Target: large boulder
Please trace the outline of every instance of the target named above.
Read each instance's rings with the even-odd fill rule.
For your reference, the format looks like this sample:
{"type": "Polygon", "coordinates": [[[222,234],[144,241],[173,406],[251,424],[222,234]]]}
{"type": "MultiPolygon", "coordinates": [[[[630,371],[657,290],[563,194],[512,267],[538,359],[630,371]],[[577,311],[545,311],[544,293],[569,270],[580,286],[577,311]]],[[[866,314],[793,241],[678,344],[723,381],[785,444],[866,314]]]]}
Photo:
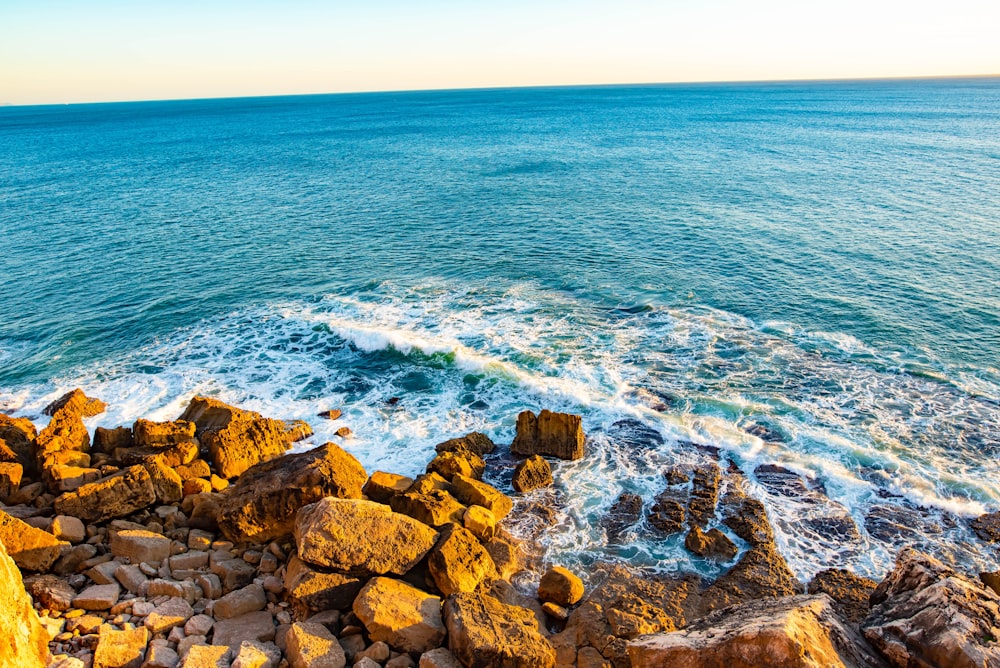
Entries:
{"type": "Polygon", "coordinates": [[[32,602],[25,590],[18,567],[7,553],[3,540],[0,540],[0,665],[22,668],[41,668],[47,665],[49,657],[48,644],[48,636],[33,607],[32,602]]]}
{"type": "Polygon", "coordinates": [[[543,601],[550,602],[563,607],[575,604],[581,600],[585,590],[582,580],[569,570],[559,566],[553,566],[541,578],[538,589],[538,598],[543,601]]]}
{"type": "Polygon", "coordinates": [[[583,432],[581,416],[542,410],[538,416],[528,410],[518,414],[516,435],[511,447],[511,453],[518,455],[545,455],[567,460],[583,458],[585,437],[583,432]]]}
{"type": "Polygon", "coordinates": [[[151,447],[160,448],[194,440],[196,427],[195,423],[184,420],[161,422],[155,422],[139,418],[132,427],[132,436],[134,445],[138,447],[151,447]]]}
{"type": "Polygon", "coordinates": [[[416,519],[434,528],[440,528],[453,523],[461,523],[467,508],[445,490],[433,489],[421,492],[412,487],[407,492],[390,497],[389,504],[394,511],[416,519]]]}
{"type": "Polygon", "coordinates": [[[127,515],[146,507],[156,502],[156,494],[152,479],[145,467],[141,465],[135,465],[108,477],[82,486],[55,499],[54,507],[57,514],[74,516],[88,523],[98,522],[127,515]]]}
{"type": "Polygon", "coordinates": [[[419,562],[435,544],[438,534],[426,524],[392,511],[389,507],[370,501],[327,497],[301,509],[296,518],[294,534],[299,557],[308,563],[358,575],[404,574],[419,562]]]}
{"type": "Polygon", "coordinates": [[[388,503],[393,496],[404,493],[414,484],[414,480],[405,476],[376,470],[371,476],[363,488],[364,495],[371,500],[381,503],[388,503]]]}
{"type": "Polygon", "coordinates": [[[246,471],[229,490],[222,500],[217,518],[219,527],[228,539],[237,543],[246,542],[264,543],[292,535],[296,513],[304,506],[316,502],[325,497],[360,499],[368,476],[357,459],[332,442],[309,451],[285,456],[257,464],[246,471]]]}
{"type": "Polygon", "coordinates": [[[512,485],[517,492],[523,493],[551,485],[553,481],[551,468],[548,462],[539,455],[532,455],[518,464],[515,468],[512,480],[512,485]]]}
{"type": "Polygon", "coordinates": [[[628,654],[633,668],[658,668],[662,666],[682,666],[686,668],[754,668],[758,666],[777,668],[855,668],[879,666],[879,662],[865,650],[857,632],[847,626],[834,612],[831,600],[826,595],[789,597],[775,600],[762,600],[717,612],[679,631],[645,636],[628,643],[628,654]]]}
{"type": "Polygon", "coordinates": [[[479,457],[493,452],[496,446],[489,437],[482,433],[478,432],[472,432],[462,437],[451,439],[435,446],[435,451],[439,454],[447,452],[458,453],[471,453],[479,457]]]}
{"type": "Polygon", "coordinates": [[[460,475],[455,475],[451,481],[452,493],[459,501],[468,506],[477,505],[487,508],[492,512],[497,520],[501,520],[509,514],[513,506],[513,501],[506,495],[487,483],[460,475]]]}
{"type": "Polygon", "coordinates": [[[62,546],[67,544],[61,542],[52,534],[32,526],[0,510],[0,540],[6,547],[6,553],[21,569],[42,572],[47,571],[60,556],[62,546]]]}
{"type": "Polygon", "coordinates": [[[350,607],[364,584],[361,579],[339,573],[328,573],[310,566],[294,555],[287,564],[284,575],[284,588],[290,600],[297,610],[313,613],[334,609],[342,610],[350,607]]]}
{"type": "Polygon", "coordinates": [[[34,424],[27,418],[15,418],[0,412],[0,461],[21,463],[27,473],[34,469],[34,459],[33,454],[34,442],[38,434],[34,424]]]}
{"type": "Polygon", "coordinates": [[[895,668],[909,668],[913,666],[935,666],[941,668],[954,668],[969,666],[1000,666],[997,621],[1000,616],[1000,596],[981,583],[956,573],[936,559],[907,547],[898,554],[894,569],[878,586],[871,598],[874,607],[861,626],[865,637],[895,668]]]}
{"type": "Polygon", "coordinates": [[[457,525],[450,525],[442,531],[440,538],[428,556],[428,569],[438,589],[445,595],[461,592],[474,591],[487,577],[496,577],[496,568],[488,552],[471,532],[457,525]]]}
{"type": "Polygon", "coordinates": [[[42,411],[44,415],[53,416],[61,411],[78,415],[83,418],[92,417],[105,411],[107,405],[99,399],[87,397],[81,389],[76,388],[50,403],[42,411]]]}
{"type": "Polygon", "coordinates": [[[448,635],[448,647],[466,668],[486,668],[496,666],[512,668],[550,668],[555,665],[556,655],[554,648],[539,632],[537,619],[532,611],[521,607],[507,605],[483,593],[464,592],[447,597],[444,607],[444,617],[448,635]]]}
{"type": "Polygon", "coordinates": [[[421,653],[440,646],[445,636],[445,629],[441,615],[441,600],[404,582],[386,577],[377,577],[370,580],[360,592],[353,604],[353,612],[364,625],[373,642],[383,641],[400,652],[421,653]]]}
{"type": "Polygon", "coordinates": [[[285,641],[288,663],[291,668],[344,668],[346,664],[346,659],[343,648],[334,635],[322,624],[314,622],[297,622],[292,624],[287,633],[285,641]]]}

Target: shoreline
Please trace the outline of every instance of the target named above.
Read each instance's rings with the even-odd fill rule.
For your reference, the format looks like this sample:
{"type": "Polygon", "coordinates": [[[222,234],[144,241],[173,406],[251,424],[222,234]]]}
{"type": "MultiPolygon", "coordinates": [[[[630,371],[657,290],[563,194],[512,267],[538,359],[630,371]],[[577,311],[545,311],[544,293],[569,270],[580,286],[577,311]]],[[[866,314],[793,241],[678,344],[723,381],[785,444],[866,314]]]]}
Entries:
{"type": "MultiPolygon", "coordinates": [[[[951,640],[950,650],[1000,666],[1000,652],[986,610],[997,610],[998,574],[958,574],[934,559],[905,548],[881,584],[830,565],[808,583],[799,582],[780,553],[765,506],[747,493],[744,473],[713,448],[690,444],[699,453],[695,466],[668,468],[649,518],[636,494],[622,494],[600,524],[610,536],[646,520],[665,536],[682,535],[688,552],[726,565],[714,582],[693,574],[652,575],[615,563],[598,563],[578,574],[546,562],[539,543],[554,515],[542,502],[514,503],[513,496],[552,485],[552,465],[586,457],[586,440],[579,415],[521,412],[510,449],[477,432],[439,443],[425,473],[412,479],[389,472],[369,471],[335,442],[285,455],[292,444],[313,434],[307,422],[274,420],[209,398],[195,397],[177,419],[88,432],[82,419],[104,411],[104,404],[76,389],[45,409],[52,421],[38,433],[29,420],[0,416],[1,540],[21,572],[43,620],[15,619],[33,631],[19,665],[46,665],[42,644],[61,668],[130,668],[387,666],[643,666],[700,654],[704,666],[734,651],[717,632],[756,647],[768,639],[791,648],[787,665],[811,665],[810,652],[845,665],[900,665],[897,657],[934,657],[934,642],[895,639],[902,603],[934,589],[963,591],[968,605],[950,609],[945,628],[923,629],[951,640]],[[517,463],[509,490],[482,482],[486,469],[517,463]],[[512,514],[530,516],[534,531],[514,537],[512,514]],[[903,575],[921,572],[920,592],[903,575]],[[969,621],[964,636],[953,619],[969,621]],[[805,645],[794,631],[808,627],[805,645]]],[[[792,471],[774,466],[754,470],[778,488],[820,504],[792,471]]],[[[1000,539],[1000,514],[994,512],[972,523],[984,545],[1000,539]]],[[[942,596],[925,595],[928,608],[941,609],[942,596]]],[[[16,598],[20,584],[6,581],[4,593],[16,598]]]]}

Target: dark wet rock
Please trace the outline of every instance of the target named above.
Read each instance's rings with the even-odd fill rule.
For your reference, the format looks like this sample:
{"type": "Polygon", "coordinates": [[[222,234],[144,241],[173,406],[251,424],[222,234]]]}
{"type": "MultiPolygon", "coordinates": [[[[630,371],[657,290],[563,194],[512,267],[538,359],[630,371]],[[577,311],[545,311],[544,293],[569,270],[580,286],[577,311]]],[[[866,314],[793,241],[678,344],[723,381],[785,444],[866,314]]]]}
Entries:
{"type": "Polygon", "coordinates": [[[512,486],[518,492],[527,492],[553,484],[553,480],[550,465],[541,455],[533,455],[519,463],[515,469],[512,480],[512,486]]]}
{"type": "Polygon", "coordinates": [[[758,482],[772,494],[792,498],[809,500],[811,491],[802,477],[798,474],[786,468],[773,464],[756,466],[754,474],[758,482]]]}
{"type": "Polygon", "coordinates": [[[734,513],[723,518],[723,523],[728,527],[733,530],[736,535],[749,543],[753,546],[772,543],[774,539],[773,531],[770,525],[764,505],[758,500],[751,498],[744,498],[736,509],[734,513]]]}
{"type": "Polygon", "coordinates": [[[756,545],[746,552],[733,567],[712,584],[703,594],[703,604],[705,612],[760,598],[776,598],[803,593],[802,587],[773,543],[756,545]]]}
{"type": "Polygon", "coordinates": [[[981,582],[998,594],[1000,594],[1000,572],[981,572],[979,575],[981,582]]]}
{"type": "Polygon", "coordinates": [[[342,411],[338,409],[331,409],[318,413],[318,417],[324,418],[330,420],[335,420],[339,419],[342,415],[342,411]]]}
{"type": "Polygon", "coordinates": [[[632,451],[640,451],[658,448],[664,443],[663,437],[658,431],[638,420],[624,419],[613,423],[606,433],[609,439],[617,445],[632,451]]]}
{"type": "Polygon", "coordinates": [[[692,481],[692,486],[690,500],[688,506],[688,520],[691,526],[697,526],[704,528],[715,516],[715,509],[718,502],[719,488],[722,476],[718,464],[710,463],[695,469],[692,481]]]}
{"type": "Polygon", "coordinates": [[[622,493],[611,507],[606,515],[601,519],[601,526],[605,529],[609,542],[619,542],[622,536],[640,520],[643,506],[642,497],[636,494],[622,493]]]}
{"type": "Polygon", "coordinates": [[[583,457],[585,437],[583,432],[581,416],[564,413],[556,413],[543,409],[537,416],[528,410],[518,414],[516,435],[511,447],[511,453],[524,456],[537,455],[551,456],[566,460],[575,460],[583,457]]]}
{"type": "Polygon", "coordinates": [[[834,605],[843,617],[852,623],[858,623],[868,615],[870,608],[870,598],[878,584],[873,580],[859,576],[845,569],[828,569],[818,572],[809,583],[807,589],[808,594],[827,594],[833,600],[834,605]]]}
{"type": "Polygon", "coordinates": [[[669,489],[657,496],[650,510],[649,519],[650,524],[660,531],[668,535],[678,533],[683,530],[686,518],[685,503],[687,495],[679,495],[669,489]]]}
{"type": "Polygon", "coordinates": [[[704,533],[699,527],[693,526],[685,538],[685,546],[689,551],[698,556],[727,561],[735,557],[738,552],[736,545],[722,532],[718,528],[713,528],[704,533]]]}
{"type": "Polygon", "coordinates": [[[767,442],[780,443],[785,442],[784,436],[778,431],[767,425],[755,422],[751,422],[743,428],[746,433],[757,437],[767,442]]]}
{"type": "Polygon", "coordinates": [[[674,466],[668,469],[664,474],[667,484],[672,486],[685,484],[690,481],[690,477],[682,468],[674,466]]]}
{"type": "Polygon", "coordinates": [[[1000,511],[991,513],[984,514],[972,521],[971,526],[974,531],[979,538],[986,542],[992,543],[1000,541],[1000,511]]]}
{"type": "Polygon", "coordinates": [[[871,598],[873,610],[861,625],[864,636],[886,659],[893,668],[908,668],[916,666],[935,666],[943,668],[1000,665],[1000,645],[997,638],[996,621],[1000,612],[1000,596],[980,583],[960,575],[933,558],[909,548],[900,552],[893,570],[878,586],[871,598]]]}
{"type": "Polygon", "coordinates": [[[899,505],[892,504],[872,506],[865,517],[865,528],[869,535],[879,541],[897,544],[922,542],[927,534],[941,534],[942,528],[924,517],[919,511],[899,505]]]}

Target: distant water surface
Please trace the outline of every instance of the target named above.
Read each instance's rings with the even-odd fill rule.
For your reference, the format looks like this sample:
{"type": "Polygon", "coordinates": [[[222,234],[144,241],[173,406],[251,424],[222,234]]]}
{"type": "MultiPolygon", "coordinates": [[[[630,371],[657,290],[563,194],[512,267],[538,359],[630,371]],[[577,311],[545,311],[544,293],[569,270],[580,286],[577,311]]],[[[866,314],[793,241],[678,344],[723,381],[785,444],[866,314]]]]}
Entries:
{"type": "Polygon", "coordinates": [[[766,500],[786,556],[803,578],[837,559],[871,575],[883,572],[899,544],[917,543],[956,563],[997,568],[996,558],[968,530],[967,520],[1000,502],[1000,79],[953,80],[487,90],[0,108],[0,284],[0,409],[37,418],[47,399],[76,384],[113,405],[90,426],[175,417],[192,393],[213,393],[275,416],[307,418],[321,443],[340,425],[315,418],[318,409],[340,407],[357,436],[345,444],[368,467],[419,473],[437,441],[477,428],[509,443],[517,411],[545,407],[582,413],[591,439],[586,460],[556,466],[556,490],[538,497],[556,511],[556,526],[546,532],[551,557],[573,563],[614,557],[667,570],[717,571],[643,525],[610,540],[598,522],[621,491],[641,493],[648,505],[663,486],[662,470],[693,456],[684,442],[716,446],[745,473],[750,492],[766,500]],[[777,464],[802,476],[811,496],[791,498],[758,465],[777,464]]]}

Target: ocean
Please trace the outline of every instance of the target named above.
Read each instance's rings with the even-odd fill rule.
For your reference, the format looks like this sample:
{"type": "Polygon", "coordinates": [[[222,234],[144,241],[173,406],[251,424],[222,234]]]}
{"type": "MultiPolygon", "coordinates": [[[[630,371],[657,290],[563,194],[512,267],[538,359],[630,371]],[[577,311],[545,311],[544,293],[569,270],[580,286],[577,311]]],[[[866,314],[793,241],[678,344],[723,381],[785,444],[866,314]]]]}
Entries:
{"type": "MultiPolygon", "coordinates": [[[[0,410],[44,422],[40,408],[76,385],[109,403],[109,411],[87,421],[90,428],[176,417],[194,393],[214,395],[273,417],[306,419],[317,434],[297,449],[337,439],[371,470],[418,474],[440,441],[477,429],[508,445],[518,411],[546,408],[582,414],[589,448],[583,461],[554,463],[555,486],[521,501],[545,505],[553,522],[541,533],[547,559],[579,567],[610,559],[667,572],[718,573],[724,566],[689,555],[679,536],[664,539],[643,522],[610,538],[600,520],[622,492],[641,494],[647,509],[664,485],[663,470],[690,461],[692,443],[718,449],[770,511],[781,550],[801,579],[833,564],[881,577],[901,545],[914,544],[962,567],[997,569],[997,552],[976,539],[967,522],[1000,504],[1000,78],[843,82],[676,85],[414,92],[0,108],[0,410]],[[798,475],[798,493],[774,481],[770,464],[798,475]],[[315,416],[329,407],[345,411],[336,423],[315,416]],[[355,433],[344,442],[331,434],[345,424],[355,433]]],[[[510,461],[500,458],[492,475],[502,485],[510,461]]]]}

